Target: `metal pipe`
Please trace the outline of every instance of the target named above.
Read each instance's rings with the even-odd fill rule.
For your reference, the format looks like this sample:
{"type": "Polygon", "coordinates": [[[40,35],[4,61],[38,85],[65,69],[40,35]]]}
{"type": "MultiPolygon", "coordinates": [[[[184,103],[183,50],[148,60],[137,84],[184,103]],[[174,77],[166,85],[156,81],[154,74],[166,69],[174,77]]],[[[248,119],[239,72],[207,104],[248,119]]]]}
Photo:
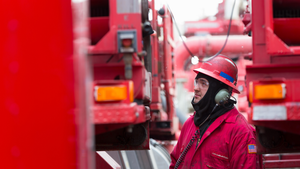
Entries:
{"type": "Polygon", "coordinates": [[[133,57],[132,59],[132,54],[125,54],[123,55],[123,59],[125,66],[125,78],[128,79],[132,79],[132,63],[133,57]]]}
{"type": "MultiPolygon", "coordinates": [[[[172,33],[171,26],[171,18],[169,17],[163,17],[163,39],[164,37],[163,46],[164,55],[163,60],[163,75],[164,91],[165,89],[167,108],[168,120],[173,120],[174,109],[173,106],[174,105],[173,100],[173,93],[171,93],[172,87],[173,89],[172,83],[172,62],[171,49],[171,45],[167,42],[168,36],[172,33]]],[[[165,12],[164,16],[170,16],[169,13],[169,12],[165,6],[163,7],[165,11],[165,12]]]]}
{"type": "MultiPolygon", "coordinates": [[[[222,35],[218,36],[214,36],[196,37],[192,37],[188,38],[185,42],[190,51],[201,59],[204,57],[208,56],[212,56],[218,52],[222,47],[225,41],[227,36],[225,35],[222,35]]],[[[236,57],[237,55],[246,54],[252,52],[252,38],[245,35],[230,35],[228,38],[227,44],[223,50],[221,54],[223,54],[229,57],[236,57]]],[[[191,57],[189,53],[182,42],[178,44],[177,44],[174,52],[175,56],[175,72],[180,72],[184,70],[184,65],[187,59],[191,57]]]]}

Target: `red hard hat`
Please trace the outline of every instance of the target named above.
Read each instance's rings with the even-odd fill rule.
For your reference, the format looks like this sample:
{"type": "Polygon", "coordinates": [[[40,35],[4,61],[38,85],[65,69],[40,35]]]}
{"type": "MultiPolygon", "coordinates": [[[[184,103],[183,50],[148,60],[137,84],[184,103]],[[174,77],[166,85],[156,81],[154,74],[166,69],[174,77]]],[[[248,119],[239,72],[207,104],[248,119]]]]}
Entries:
{"type": "Polygon", "coordinates": [[[238,72],[237,67],[234,62],[230,59],[222,55],[219,55],[214,58],[213,59],[203,63],[202,64],[200,68],[194,69],[194,72],[199,73],[199,72],[209,76],[218,80],[224,83],[230,87],[233,88],[233,92],[240,94],[238,93],[240,93],[236,86],[237,80],[237,74],[238,72]]]}

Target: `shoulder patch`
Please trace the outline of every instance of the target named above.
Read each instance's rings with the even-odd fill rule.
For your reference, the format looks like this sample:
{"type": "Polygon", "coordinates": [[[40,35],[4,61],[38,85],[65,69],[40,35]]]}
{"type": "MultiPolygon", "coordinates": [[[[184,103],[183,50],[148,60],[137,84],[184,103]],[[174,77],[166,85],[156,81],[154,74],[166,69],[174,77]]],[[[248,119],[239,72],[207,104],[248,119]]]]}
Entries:
{"type": "Polygon", "coordinates": [[[248,144],[247,149],[248,147],[248,153],[251,154],[256,154],[257,153],[256,144],[248,144]]]}

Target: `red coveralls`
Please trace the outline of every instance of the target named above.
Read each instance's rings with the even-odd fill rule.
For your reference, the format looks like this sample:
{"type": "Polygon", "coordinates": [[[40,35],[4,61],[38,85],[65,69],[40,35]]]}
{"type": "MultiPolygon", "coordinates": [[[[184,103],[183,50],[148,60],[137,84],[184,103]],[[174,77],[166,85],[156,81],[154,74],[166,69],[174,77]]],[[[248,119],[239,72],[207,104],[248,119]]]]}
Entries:
{"type": "MultiPolygon", "coordinates": [[[[253,127],[249,125],[244,117],[235,108],[217,118],[209,127],[203,135],[196,150],[196,144],[197,140],[196,139],[178,168],[179,169],[199,169],[214,168],[218,169],[225,168],[231,169],[248,168],[255,169],[260,168],[261,160],[261,156],[256,154],[256,150],[251,149],[249,154],[248,145],[256,145],[255,140],[255,131],[253,127]]],[[[198,127],[196,127],[193,120],[194,116],[191,116],[183,125],[179,139],[171,155],[171,162],[170,169],[173,169],[181,153],[185,148],[194,134],[198,127]]]]}

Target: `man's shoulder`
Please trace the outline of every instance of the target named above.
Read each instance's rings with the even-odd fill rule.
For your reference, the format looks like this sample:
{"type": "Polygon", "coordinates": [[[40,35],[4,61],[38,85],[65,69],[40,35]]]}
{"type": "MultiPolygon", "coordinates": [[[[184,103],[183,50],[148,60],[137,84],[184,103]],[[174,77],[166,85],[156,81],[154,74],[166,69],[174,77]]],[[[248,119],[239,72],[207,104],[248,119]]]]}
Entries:
{"type": "Polygon", "coordinates": [[[228,114],[225,120],[225,121],[229,123],[233,123],[241,125],[249,125],[249,124],[244,116],[235,108],[233,109],[226,113],[228,113],[228,114]]]}
{"type": "Polygon", "coordinates": [[[190,115],[184,123],[183,127],[187,125],[193,124],[194,122],[193,118],[194,120],[194,114],[193,114],[191,115],[190,115]]]}
{"type": "Polygon", "coordinates": [[[194,114],[193,114],[189,116],[185,123],[189,124],[194,122],[194,114]]]}
{"type": "Polygon", "coordinates": [[[235,109],[230,111],[227,117],[226,122],[230,123],[230,127],[231,126],[233,131],[237,133],[244,134],[251,134],[249,135],[254,136],[255,132],[255,128],[250,125],[247,121],[245,117],[235,109]]]}

